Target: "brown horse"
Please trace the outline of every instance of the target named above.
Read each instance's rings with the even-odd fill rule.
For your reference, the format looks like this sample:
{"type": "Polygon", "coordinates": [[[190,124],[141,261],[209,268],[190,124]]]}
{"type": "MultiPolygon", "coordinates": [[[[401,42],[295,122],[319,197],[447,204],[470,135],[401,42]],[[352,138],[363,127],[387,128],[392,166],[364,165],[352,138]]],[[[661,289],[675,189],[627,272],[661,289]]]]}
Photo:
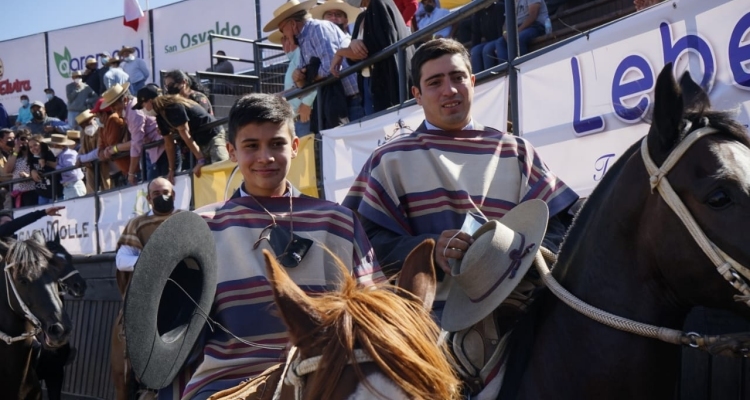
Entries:
{"type": "MultiPolygon", "coordinates": [[[[662,194],[666,180],[709,240],[719,249],[741,265],[750,266],[750,249],[743,233],[750,224],[750,145],[745,129],[727,114],[711,110],[707,94],[685,74],[678,85],[674,78],[671,65],[667,65],[657,78],[653,120],[646,142],[648,153],[656,166],[672,165],[665,175],[647,171],[640,141],[623,154],[591,195],[577,217],[562,247],[553,275],[564,288],[590,305],[632,320],[678,330],[682,328],[688,312],[696,306],[729,310],[750,318],[750,308],[740,290],[749,278],[740,276],[741,266],[731,270],[727,278],[717,271],[728,265],[717,266],[702,249],[662,194]],[[697,140],[673,163],[669,156],[676,148],[680,151],[697,136],[697,140]]],[[[535,304],[536,317],[531,334],[520,325],[511,344],[516,351],[511,357],[501,399],[673,399],[676,391],[681,347],[657,340],[610,328],[578,313],[547,292],[535,304]],[[521,336],[530,338],[529,357],[523,356],[524,341],[521,336]]]]}
{"type": "Polygon", "coordinates": [[[435,274],[432,259],[434,241],[430,240],[417,247],[406,260],[399,281],[399,288],[379,287],[361,288],[341,264],[343,280],[339,291],[315,296],[308,296],[293,282],[271,254],[265,251],[267,275],[272,284],[276,305],[289,330],[291,342],[298,349],[286,364],[270,370],[260,378],[265,381],[258,383],[253,381],[214,395],[211,399],[243,399],[247,400],[294,399],[457,399],[459,395],[459,382],[448,360],[446,347],[437,345],[439,330],[429,314],[435,291],[435,274]]]}

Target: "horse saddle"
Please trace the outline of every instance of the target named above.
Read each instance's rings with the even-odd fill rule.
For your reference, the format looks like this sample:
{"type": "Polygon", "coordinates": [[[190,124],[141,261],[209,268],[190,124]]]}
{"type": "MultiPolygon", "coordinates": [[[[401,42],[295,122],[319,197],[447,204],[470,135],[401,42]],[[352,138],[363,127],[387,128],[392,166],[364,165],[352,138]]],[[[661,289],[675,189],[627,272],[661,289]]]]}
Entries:
{"type": "Polygon", "coordinates": [[[213,394],[208,400],[271,400],[277,387],[281,382],[281,378],[284,370],[284,364],[280,363],[269,368],[259,375],[234,387],[213,394]]]}

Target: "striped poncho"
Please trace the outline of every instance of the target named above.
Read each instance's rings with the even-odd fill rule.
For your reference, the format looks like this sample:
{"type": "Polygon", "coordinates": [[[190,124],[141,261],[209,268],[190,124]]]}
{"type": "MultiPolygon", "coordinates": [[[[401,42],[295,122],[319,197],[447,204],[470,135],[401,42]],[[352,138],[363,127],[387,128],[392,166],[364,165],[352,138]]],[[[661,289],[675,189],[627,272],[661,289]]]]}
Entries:
{"type": "MultiPolygon", "coordinates": [[[[263,229],[271,223],[271,217],[250,197],[241,197],[196,210],[207,222],[214,235],[218,259],[218,283],[211,317],[237,336],[247,341],[270,345],[285,346],[289,340],[286,328],[276,313],[271,286],[266,278],[262,249],[271,250],[267,240],[262,241],[257,250],[252,248],[263,229]]],[[[361,284],[368,285],[384,279],[363,229],[351,211],[334,203],[311,198],[294,197],[292,218],[294,234],[314,240],[314,244],[297,267],[285,269],[291,278],[307,293],[334,290],[339,279],[339,270],[328,251],[336,255],[347,265],[361,284]]],[[[269,350],[249,346],[216,328],[213,332],[206,330],[202,346],[195,351],[196,355],[171,387],[159,391],[159,399],[189,399],[201,392],[214,392],[232,387],[283,360],[283,350],[269,350]]],[[[289,197],[255,197],[274,216],[278,224],[290,229],[289,197]]]]}

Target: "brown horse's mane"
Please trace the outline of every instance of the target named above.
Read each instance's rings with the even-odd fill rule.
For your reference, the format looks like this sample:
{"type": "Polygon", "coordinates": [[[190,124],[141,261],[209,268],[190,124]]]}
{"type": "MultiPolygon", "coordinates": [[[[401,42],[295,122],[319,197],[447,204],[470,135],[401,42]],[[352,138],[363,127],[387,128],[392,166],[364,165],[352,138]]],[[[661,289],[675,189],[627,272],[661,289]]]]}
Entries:
{"type": "Polygon", "coordinates": [[[49,261],[53,256],[44,243],[32,238],[21,241],[10,238],[4,240],[2,247],[7,246],[7,250],[2,258],[6,265],[13,263],[16,265],[12,268],[14,278],[24,278],[32,281],[38,279],[49,266],[49,261]]]}
{"type": "MultiPolygon", "coordinates": [[[[369,287],[361,287],[348,272],[342,262],[336,258],[343,276],[339,291],[326,293],[310,298],[320,317],[319,326],[310,336],[313,346],[322,349],[321,370],[326,370],[326,374],[317,374],[308,383],[310,389],[309,398],[331,398],[348,360],[354,360],[354,349],[362,349],[371,356],[382,372],[413,399],[459,399],[460,382],[448,360],[449,354],[446,347],[437,345],[439,329],[420,300],[409,293],[395,293],[401,289],[385,284],[369,287]],[[403,295],[414,297],[405,299],[403,295]]],[[[351,364],[357,376],[374,393],[378,393],[376,388],[369,386],[359,365],[351,364]]]]}

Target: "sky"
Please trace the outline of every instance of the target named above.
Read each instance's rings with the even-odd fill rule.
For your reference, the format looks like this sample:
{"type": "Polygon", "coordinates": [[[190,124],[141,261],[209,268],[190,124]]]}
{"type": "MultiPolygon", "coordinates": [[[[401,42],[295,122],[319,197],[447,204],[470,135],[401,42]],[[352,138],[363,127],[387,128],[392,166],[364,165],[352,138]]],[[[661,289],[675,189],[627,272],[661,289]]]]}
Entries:
{"type": "MultiPolygon", "coordinates": [[[[124,0],[0,0],[3,5],[4,16],[0,28],[0,41],[21,37],[44,32],[123,16],[124,10],[124,0]]],[[[155,8],[179,2],[181,0],[138,0],[142,9],[146,11],[147,7],[155,8]]]]}

